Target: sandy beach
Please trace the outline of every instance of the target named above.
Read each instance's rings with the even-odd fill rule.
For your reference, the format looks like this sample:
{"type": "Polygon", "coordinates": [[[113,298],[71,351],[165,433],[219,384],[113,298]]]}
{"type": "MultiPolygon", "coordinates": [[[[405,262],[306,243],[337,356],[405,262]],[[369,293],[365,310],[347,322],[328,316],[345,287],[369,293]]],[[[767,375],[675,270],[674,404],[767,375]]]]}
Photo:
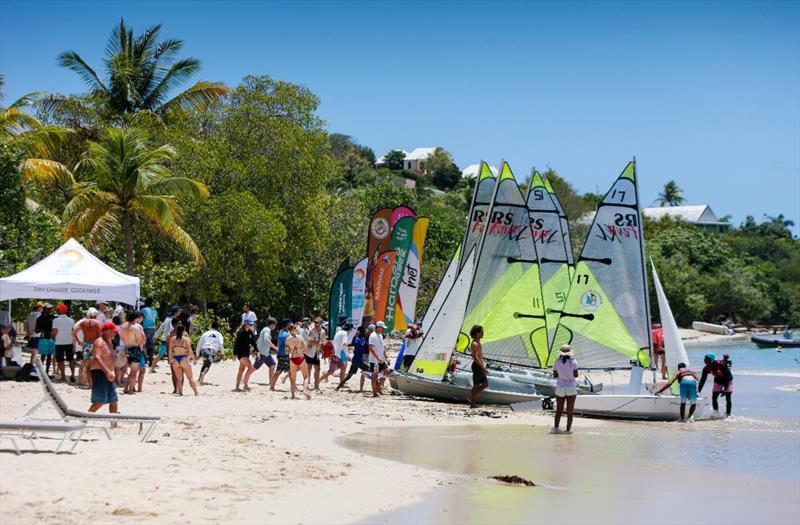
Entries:
{"type": "MultiPolygon", "coordinates": [[[[337,394],[332,380],[309,400],[288,398],[288,384],[277,387],[283,391],[269,393],[264,369],[253,376],[251,393],[232,392],[236,368],[232,361],[214,364],[206,379],[214,385],[201,386],[200,397],[171,395],[170,375],[163,363],[157,373],[147,375],[143,394],[120,396],[120,413],[162,416],[162,422],[154,434],[157,443],[138,443],[135,424],[112,430],[114,440],[108,441],[99,429],[86,433],[75,454],[62,454],[26,452],[16,457],[9,442],[0,443],[0,523],[85,523],[89,517],[96,523],[313,523],[352,522],[374,519],[397,499],[398,487],[403,487],[403,504],[411,505],[427,491],[454,481],[448,474],[378,459],[354,452],[335,444],[338,437],[366,429],[406,425],[435,425],[513,423],[551,425],[550,417],[539,414],[515,414],[506,408],[480,408],[472,411],[465,406],[408,399],[396,394],[374,399],[358,392],[358,377],[352,378],[347,387],[337,394]]],[[[0,419],[19,417],[43,396],[39,383],[0,382],[0,419]]],[[[89,391],[59,382],[56,386],[69,405],[85,409],[89,404],[89,391]]],[[[53,449],[55,441],[39,440],[39,449],[53,449]]],[[[582,422],[583,426],[601,424],[597,422],[582,422]]],[[[38,414],[48,416],[50,408],[38,414]]]]}

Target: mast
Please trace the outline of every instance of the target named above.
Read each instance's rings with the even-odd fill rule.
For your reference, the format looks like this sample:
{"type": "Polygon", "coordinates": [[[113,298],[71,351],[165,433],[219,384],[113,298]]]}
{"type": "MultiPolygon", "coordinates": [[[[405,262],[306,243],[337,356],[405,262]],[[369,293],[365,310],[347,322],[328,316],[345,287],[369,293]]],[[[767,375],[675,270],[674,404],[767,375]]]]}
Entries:
{"type": "Polygon", "coordinates": [[[644,243],[644,226],[643,215],[641,211],[641,202],[639,198],[639,180],[636,165],[636,157],[633,155],[634,184],[637,196],[638,210],[639,219],[641,226],[641,237],[639,241],[642,256],[644,296],[645,296],[645,314],[647,322],[647,335],[649,362],[653,377],[654,385],[657,379],[657,376],[653,361],[652,328],[652,320],[649,299],[649,289],[647,279],[647,261],[644,243]]]}

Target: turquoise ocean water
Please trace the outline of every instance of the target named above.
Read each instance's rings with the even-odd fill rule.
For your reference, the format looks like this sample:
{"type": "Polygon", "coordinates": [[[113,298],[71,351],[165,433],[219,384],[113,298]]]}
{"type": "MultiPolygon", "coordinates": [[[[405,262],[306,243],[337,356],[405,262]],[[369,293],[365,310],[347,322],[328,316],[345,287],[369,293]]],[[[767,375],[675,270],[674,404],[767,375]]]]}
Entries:
{"type": "Polygon", "coordinates": [[[800,523],[800,349],[758,349],[750,343],[687,346],[692,367],[699,370],[704,353],[730,354],[734,375],[734,417],[726,420],[701,420],[694,423],[614,422],[597,426],[584,425],[577,417],[572,436],[552,436],[544,426],[504,425],[392,428],[350,435],[342,439],[344,446],[375,456],[460,475],[461,481],[430,493],[425,499],[366,521],[394,523],[726,523],[800,523]],[[503,486],[486,480],[490,475],[518,475],[538,483],[536,488],[503,486]]]}

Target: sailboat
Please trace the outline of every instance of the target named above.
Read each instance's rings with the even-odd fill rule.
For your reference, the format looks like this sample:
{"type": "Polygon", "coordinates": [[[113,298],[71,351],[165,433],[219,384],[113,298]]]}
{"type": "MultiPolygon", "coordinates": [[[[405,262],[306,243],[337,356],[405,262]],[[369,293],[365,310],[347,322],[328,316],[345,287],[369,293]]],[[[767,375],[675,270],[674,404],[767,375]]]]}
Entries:
{"type": "MultiPolygon", "coordinates": [[[[560,314],[552,349],[569,343],[575,352],[579,367],[583,370],[629,370],[631,375],[628,384],[608,386],[599,394],[577,396],[575,406],[576,414],[627,419],[678,420],[679,399],[674,396],[656,396],[646,391],[643,381],[644,369],[650,367],[651,349],[651,331],[642,224],[634,159],[628,164],[599,205],[576,266],[567,297],[560,314]]],[[[669,327],[669,344],[666,348],[671,373],[679,360],[688,361],[660,283],[656,286],[663,325],[669,327]]],[[[700,415],[704,407],[701,402],[695,414],[700,415]]]]}
{"type": "MultiPolygon", "coordinates": [[[[469,345],[468,331],[473,324],[483,324],[486,337],[482,340],[486,360],[513,363],[539,362],[540,356],[547,354],[547,331],[536,254],[524,199],[508,164],[504,162],[484,215],[472,214],[463,246],[459,276],[429,327],[424,332],[417,355],[406,374],[393,374],[391,384],[406,394],[448,399],[467,399],[471,386],[471,375],[462,371],[451,373],[448,369],[454,349],[464,361],[472,361],[466,353],[469,345]],[[472,235],[477,229],[476,219],[480,221],[480,236],[472,235]]],[[[526,376],[516,379],[506,372],[489,370],[489,386],[478,398],[478,402],[503,404],[541,399],[533,382],[526,376]]],[[[473,202],[477,201],[481,190],[479,182],[473,202]]]]}

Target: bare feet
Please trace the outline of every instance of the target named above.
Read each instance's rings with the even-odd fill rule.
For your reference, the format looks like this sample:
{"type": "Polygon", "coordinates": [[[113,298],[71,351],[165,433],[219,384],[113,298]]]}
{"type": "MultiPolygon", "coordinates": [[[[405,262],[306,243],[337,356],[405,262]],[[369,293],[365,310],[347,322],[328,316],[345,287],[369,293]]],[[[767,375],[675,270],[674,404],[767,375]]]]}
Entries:
{"type": "Polygon", "coordinates": [[[243,388],[244,391],[251,391],[251,388],[249,386],[245,385],[243,388]]]}

